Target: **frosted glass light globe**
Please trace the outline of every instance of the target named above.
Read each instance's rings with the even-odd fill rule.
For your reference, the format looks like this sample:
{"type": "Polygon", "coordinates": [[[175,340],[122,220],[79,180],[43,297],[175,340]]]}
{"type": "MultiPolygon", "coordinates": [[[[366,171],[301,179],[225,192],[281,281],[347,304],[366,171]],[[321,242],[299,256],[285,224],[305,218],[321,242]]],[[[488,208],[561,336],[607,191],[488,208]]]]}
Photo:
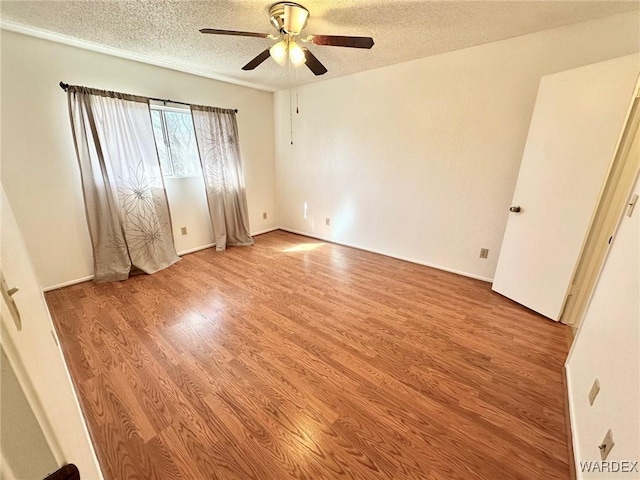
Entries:
{"type": "Polygon", "coordinates": [[[269,50],[270,55],[279,65],[283,66],[286,64],[287,56],[287,44],[285,41],[281,41],[273,45],[269,50]]]}
{"type": "Polygon", "coordinates": [[[296,66],[298,66],[306,62],[305,51],[296,43],[292,41],[289,45],[289,57],[292,63],[296,66]]]}

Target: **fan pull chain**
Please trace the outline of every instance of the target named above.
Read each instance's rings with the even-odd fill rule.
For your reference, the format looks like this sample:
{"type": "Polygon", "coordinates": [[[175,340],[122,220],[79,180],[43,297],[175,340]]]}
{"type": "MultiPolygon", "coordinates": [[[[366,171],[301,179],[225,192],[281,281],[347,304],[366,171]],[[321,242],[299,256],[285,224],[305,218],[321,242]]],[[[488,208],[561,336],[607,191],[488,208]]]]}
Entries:
{"type": "Polygon", "coordinates": [[[297,73],[297,69],[289,60],[288,65],[289,93],[289,100],[290,122],[290,144],[293,145],[293,129],[294,131],[293,122],[293,90],[295,89],[296,114],[299,114],[299,95],[297,73]],[[293,74],[294,82],[291,81],[292,77],[291,71],[293,67],[294,71],[293,74]]]}
{"type": "Polygon", "coordinates": [[[296,67],[294,67],[295,77],[295,83],[296,103],[296,114],[299,114],[298,92],[298,77],[297,79],[298,68],[296,67]]]}
{"type": "Polygon", "coordinates": [[[290,87],[289,91],[289,95],[290,125],[290,144],[293,145],[293,118],[292,97],[292,90],[290,87]]]}
{"type": "Polygon", "coordinates": [[[293,86],[291,80],[292,75],[291,74],[291,62],[287,62],[288,77],[289,83],[289,101],[290,123],[290,145],[294,145],[293,138],[293,107],[292,92],[293,86]]]}

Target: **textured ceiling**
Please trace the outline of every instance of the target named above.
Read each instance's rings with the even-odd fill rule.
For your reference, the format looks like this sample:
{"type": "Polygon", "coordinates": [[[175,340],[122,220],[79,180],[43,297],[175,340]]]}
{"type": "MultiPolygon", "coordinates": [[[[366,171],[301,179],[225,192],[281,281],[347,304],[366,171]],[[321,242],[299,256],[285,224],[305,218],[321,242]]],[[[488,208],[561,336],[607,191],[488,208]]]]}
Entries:
{"type": "Polygon", "coordinates": [[[241,71],[243,65],[274,42],[268,39],[203,35],[198,30],[205,27],[275,33],[269,22],[268,11],[274,1],[246,0],[178,1],[4,1],[0,4],[3,27],[24,32],[23,26],[107,47],[132,57],[208,76],[274,90],[344,75],[516,36],[638,9],[639,1],[459,1],[369,0],[300,0],[311,13],[304,33],[372,36],[376,42],[372,50],[365,50],[324,46],[309,47],[330,71],[317,78],[304,66],[297,70],[279,66],[269,59],[252,72],[241,71]]]}

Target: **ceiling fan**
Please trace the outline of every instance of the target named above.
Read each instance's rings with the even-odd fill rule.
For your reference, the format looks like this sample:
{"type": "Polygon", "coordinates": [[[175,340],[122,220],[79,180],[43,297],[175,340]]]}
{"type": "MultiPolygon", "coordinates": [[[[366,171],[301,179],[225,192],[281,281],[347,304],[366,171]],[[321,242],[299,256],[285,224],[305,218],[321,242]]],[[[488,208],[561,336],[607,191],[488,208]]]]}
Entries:
{"type": "Polygon", "coordinates": [[[269,11],[271,24],[278,31],[277,35],[272,34],[204,28],[199,31],[205,34],[240,36],[278,40],[274,45],[262,52],[241,68],[245,70],[253,70],[264,62],[267,58],[272,57],[279,65],[285,65],[288,59],[296,66],[304,64],[316,75],[322,75],[327,72],[326,68],[307,47],[301,47],[297,42],[326,46],[333,46],[370,49],[374,45],[374,41],[371,37],[324,35],[311,35],[304,37],[300,35],[306,25],[309,14],[308,10],[300,4],[289,2],[280,2],[273,5],[269,11]]]}

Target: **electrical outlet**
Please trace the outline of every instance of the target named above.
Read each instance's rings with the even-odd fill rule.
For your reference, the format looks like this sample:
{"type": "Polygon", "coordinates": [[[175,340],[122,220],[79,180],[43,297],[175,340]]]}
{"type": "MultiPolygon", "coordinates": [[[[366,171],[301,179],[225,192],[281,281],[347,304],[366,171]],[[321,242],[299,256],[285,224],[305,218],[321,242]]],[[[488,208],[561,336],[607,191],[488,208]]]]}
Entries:
{"type": "Polygon", "coordinates": [[[605,461],[607,457],[615,444],[613,440],[612,431],[613,430],[609,429],[606,434],[602,442],[598,447],[600,451],[601,460],[605,461]]]}
{"type": "Polygon", "coordinates": [[[268,212],[263,212],[263,220],[266,220],[268,216],[267,213],[268,212]]]}
{"type": "Polygon", "coordinates": [[[596,398],[600,390],[600,386],[599,379],[596,378],[589,392],[589,397],[588,395],[590,405],[593,405],[596,398]]]}
{"type": "Polygon", "coordinates": [[[486,259],[487,258],[488,258],[489,249],[483,248],[481,248],[480,253],[480,258],[486,259]]]}
{"type": "Polygon", "coordinates": [[[330,226],[330,218],[326,218],[325,220],[325,224],[328,226],[330,226]]]}
{"type": "Polygon", "coordinates": [[[184,226],[182,227],[181,228],[181,234],[183,235],[187,235],[187,228],[188,227],[184,226]]]}

